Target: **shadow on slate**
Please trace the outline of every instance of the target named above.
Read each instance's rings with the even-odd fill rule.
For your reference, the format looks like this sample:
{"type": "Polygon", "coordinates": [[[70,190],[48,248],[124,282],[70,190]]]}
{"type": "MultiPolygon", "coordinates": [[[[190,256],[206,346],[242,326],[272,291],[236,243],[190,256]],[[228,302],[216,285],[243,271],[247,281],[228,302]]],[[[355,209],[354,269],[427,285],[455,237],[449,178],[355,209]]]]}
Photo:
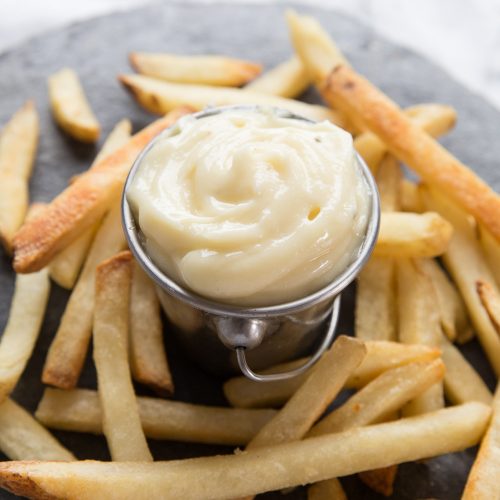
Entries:
{"type": "MultiPolygon", "coordinates": [[[[46,77],[63,66],[71,66],[78,72],[103,129],[103,138],[118,120],[129,116],[136,130],[151,121],[152,117],[139,108],[116,81],[116,74],[130,71],[126,56],[131,50],[166,51],[184,54],[221,53],[263,62],[268,67],[280,62],[292,54],[280,5],[184,4],[180,1],[154,4],[137,10],[100,17],[42,35],[0,56],[0,123],[4,123],[27,98],[34,98],[41,116],[41,139],[31,189],[33,201],[48,201],[65,187],[70,177],[88,167],[98,148],[78,144],[64,136],[52,121],[48,107],[46,77]]],[[[498,190],[500,183],[498,128],[500,124],[500,114],[483,99],[465,89],[439,68],[410,51],[387,42],[362,24],[334,11],[296,5],[299,10],[316,16],[335,38],[354,66],[403,106],[432,101],[451,104],[458,109],[459,121],[456,129],[442,142],[498,190]]],[[[401,465],[395,485],[394,499],[437,498],[443,500],[459,498],[474,455],[474,449],[419,463],[401,465]]],[[[43,390],[40,375],[47,350],[68,296],[67,292],[54,285],[42,333],[34,354],[14,394],[15,399],[32,412],[35,408],[43,390]]],[[[200,371],[181,351],[167,333],[167,345],[176,384],[176,398],[197,403],[224,404],[220,381],[200,371]]],[[[55,431],[56,436],[80,458],[110,459],[102,437],[55,431]]],[[[225,447],[151,441],[151,447],[156,459],[180,458],[232,451],[225,447]]],[[[8,258],[0,257],[0,329],[5,324],[14,281],[8,258]]],[[[475,341],[464,347],[465,354],[491,386],[493,382],[492,372],[475,341]]],[[[383,498],[369,490],[354,476],[341,480],[350,499],[383,498]]],[[[344,295],[340,332],[352,332],[353,287],[344,295]]],[[[95,387],[95,374],[89,355],[81,382],[83,387],[95,387]]],[[[305,489],[299,487],[286,498],[306,498],[305,489]]],[[[317,102],[315,91],[308,91],[305,97],[309,102],[317,102]]],[[[274,499],[284,498],[280,493],[268,493],[261,498],[274,499]]],[[[0,498],[14,498],[5,491],[0,491],[0,498]]],[[[149,394],[144,388],[139,388],[140,393],[149,394]]]]}

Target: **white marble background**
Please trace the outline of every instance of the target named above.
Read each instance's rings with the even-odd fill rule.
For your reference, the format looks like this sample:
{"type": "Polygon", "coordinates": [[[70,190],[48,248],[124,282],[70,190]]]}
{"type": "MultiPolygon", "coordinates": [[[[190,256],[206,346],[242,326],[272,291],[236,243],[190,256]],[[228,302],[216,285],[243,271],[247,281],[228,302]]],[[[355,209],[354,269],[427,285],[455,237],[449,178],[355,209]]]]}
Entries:
{"type": "MultiPolygon", "coordinates": [[[[466,86],[487,98],[500,109],[500,0],[302,0],[306,4],[315,4],[340,10],[357,18],[391,40],[421,53],[441,66],[466,86]]],[[[0,52],[36,34],[79,20],[114,11],[130,9],[146,3],[150,0],[0,0],[0,52]]],[[[242,0],[246,2],[260,3],[264,0],[242,0]]],[[[286,1],[274,0],[286,7],[286,1]]],[[[212,0],[200,0],[208,3],[212,0]]]]}

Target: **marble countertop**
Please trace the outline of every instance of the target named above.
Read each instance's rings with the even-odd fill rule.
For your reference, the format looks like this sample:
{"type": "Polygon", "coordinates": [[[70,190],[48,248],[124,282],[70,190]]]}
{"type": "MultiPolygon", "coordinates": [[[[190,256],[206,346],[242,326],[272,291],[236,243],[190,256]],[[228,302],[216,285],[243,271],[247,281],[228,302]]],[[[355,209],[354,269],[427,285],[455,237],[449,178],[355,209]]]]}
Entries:
{"type": "MultiPolygon", "coordinates": [[[[500,50],[500,0],[397,0],[301,0],[305,4],[315,4],[340,10],[358,19],[387,38],[422,54],[448,71],[457,80],[489,100],[500,109],[500,58],[496,57],[500,50]]],[[[149,0],[87,0],[83,2],[69,2],[65,0],[1,0],[0,5],[0,53],[30,37],[65,24],[119,10],[127,10],[149,2],[149,0]]],[[[263,0],[244,0],[244,3],[258,3],[263,0]]],[[[288,2],[274,0],[285,8],[288,2]]],[[[209,3],[213,0],[200,0],[209,3]]]]}

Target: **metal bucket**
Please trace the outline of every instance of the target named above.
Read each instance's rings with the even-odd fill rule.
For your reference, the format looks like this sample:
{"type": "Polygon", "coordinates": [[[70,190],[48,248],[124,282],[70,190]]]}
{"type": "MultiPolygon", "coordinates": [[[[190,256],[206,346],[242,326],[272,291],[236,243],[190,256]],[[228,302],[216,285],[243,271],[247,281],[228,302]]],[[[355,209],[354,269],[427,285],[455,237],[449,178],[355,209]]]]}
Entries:
{"type": "MultiPolygon", "coordinates": [[[[304,372],[317,361],[333,340],[340,310],[340,294],[355,278],[369,257],[375,245],[380,219],[379,197],[373,176],[360,156],[356,155],[360,170],[365,178],[371,200],[370,213],[366,234],[356,259],[332,282],[323,288],[303,298],[278,305],[246,308],[221,303],[202,297],[179,285],[163,273],[148,256],[143,243],[144,239],[136,223],[126,198],[128,188],[145,155],[157,141],[175,132],[175,125],[152,140],[135,161],[126,181],[122,203],[124,231],[130,248],[136,259],[157,285],[160,301],[174,333],[188,352],[201,366],[210,371],[226,375],[239,370],[252,380],[265,381],[286,379],[304,372]],[[253,370],[261,370],[274,364],[290,360],[310,353],[314,347],[315,352],[306,363],[290,371],[270,374],[258,374],[253,370]]],[[[233,109],[256,110],[254,106],[240,106],[209,109],[192,115],[199,119],[233,109]]],[[[279,116],[306,121],[311,121],[287,111],[274,110],[279,116]]]]}

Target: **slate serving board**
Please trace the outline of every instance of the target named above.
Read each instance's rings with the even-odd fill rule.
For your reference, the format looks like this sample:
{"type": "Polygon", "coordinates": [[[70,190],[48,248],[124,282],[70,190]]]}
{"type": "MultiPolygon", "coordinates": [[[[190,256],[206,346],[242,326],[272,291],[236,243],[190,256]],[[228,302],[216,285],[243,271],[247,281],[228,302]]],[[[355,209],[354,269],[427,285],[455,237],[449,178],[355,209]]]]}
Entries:
{"type": "MultiPolygon", "coordinates": [[[[152,117],[140,109],[118,84],[115,77],[119,72],[128,72],[127,53],[132,50],[167,51],[186,54],[221,53],[263,62],[267,67],[276,64],[291,54],[281,5],[184,4],[180,2],[156,3],[137,10],[97,18],[42,35],[0,56],[0,123],[4,123],[27,98],[34,98],[41,117],[41,139],[31,187],[32,200],[48,201],[66,186],[70,177],[86,168],[97,151],[97,147],[78,144],[61,133],[53,123],[48,108],[46,81],[48,75],[66,65],[76,68],[106,134],[120,118],[130,117],[136,130],[151,121],[152,117]]],[[[484,100],[465,89],[437,67],[409,50],[391,44],[360,23],[334,11],[297,5],[300,11],[312,14],[330,31],[355,67],[378,85],[403,106],[433,101],[451,104],[458,109],[459,125],[442,142],[496,188],[500,190],[500,144],[498,137],[500,114],[484,100]]],[[[399,469],[393,498],[402,499],[433,498],[458,500],[474,456],[475,449],[419,463],[402,465],[399,469]]],[[[47,350],[68,296],[67,292],[54,285],[42,331],[35,352],[14,394],[16,400],[31,411],[35,409],[43,390],[40,375],[47,350]]],[[[175,380],[177,399],[207,404],[225,404],[221,389],[221,381],[199,370],[167,334],[166,342],[175,380]]],[[[109,459],[104,438],[65,432],[53,433],[80,458],[109,459]]],[[[229,452],[229,448],[168,442],[150,441],[155,459],[170,459],[229,452]]],[[[0,262],[0,332],[5,324],[14,282],[9,259],[1,253],[0,262]]],[[[495,379],[475,340],[462,349],[491,387],[495,379]]],[[[366,487],[355,477],[347,477],[342,482],[350,499],[381,498],[366,487]]],[[[341,330],[352,333],[353,288],[344,297],[341,330]]],[[[95,371],[88,358],[80,386],[95,387],[95,371]]],[[[306,498],[305,489],[296,489],[288,498],[306,498]]],[[[318,98],[311,90],[304,98],[313,103],[318,98]]],[[[280,493],[269,493],[262,498],[284,498],[280,493]]],[[[14,497],[0,490],[0,499],[14,497]]],[[[142,387],[140,393],[149,394],[142,387]]]]}

